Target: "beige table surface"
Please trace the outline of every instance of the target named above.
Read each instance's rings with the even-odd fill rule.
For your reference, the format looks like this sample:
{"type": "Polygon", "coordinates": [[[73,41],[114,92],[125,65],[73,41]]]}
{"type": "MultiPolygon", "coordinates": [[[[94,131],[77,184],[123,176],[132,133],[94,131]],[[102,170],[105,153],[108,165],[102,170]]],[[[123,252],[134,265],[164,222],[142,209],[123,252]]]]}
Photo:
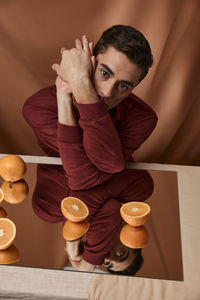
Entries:
{"type": "MultiPolygon", "coordinates": [[[[133,277],[112,276],[95,274],[34,268],[10,266],[0,266],[0,299],[63,299],[118,300],[130,300],[134,299],[139,300],[160,300],[164,299],[175,300],[200,300],[200,260],[199,262],[200,246],[199,236],[200,228],[200,167],[196,167],[156,164],[146,164],[138,163],[127,166],[141,169],[158,170],[177,171],[178,176],[179,198],[180,215],[182,246],[184,281],[175,281],[133,277]]],[[[51,158],[21,155],[25,162],[44,163],[61,163],[59,158],[51,158]]],[[[5,156],[3,153],[0,157],[5,156]]]]}

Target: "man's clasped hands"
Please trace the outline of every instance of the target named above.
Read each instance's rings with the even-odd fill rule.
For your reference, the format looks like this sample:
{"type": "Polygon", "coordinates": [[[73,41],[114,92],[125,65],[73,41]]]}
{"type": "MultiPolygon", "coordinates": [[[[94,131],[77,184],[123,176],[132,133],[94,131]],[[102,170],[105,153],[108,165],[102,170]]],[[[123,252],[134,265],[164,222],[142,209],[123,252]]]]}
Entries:
{"type": "MultiPolygon", "coordinates": [[[[60,64],[53,64],[52,68],[57,74],[56,83],[57,89],[61,90],[63,93],[74,94],[74,95],[79,94],[79,91],[86,89],[91,85],[91,77],[95,69],[95,57],[93,54],[93,49],[92,42],[89,42],[86,36],[87,35],[83,35],[81,40],[77,38],[75,41],[75,47],[69,50],[65,48],[61,48],[61,54],[62,58],[60,64]]],[[[77,103],[78,101],[80,97],[77,97],[77,103]]]]}

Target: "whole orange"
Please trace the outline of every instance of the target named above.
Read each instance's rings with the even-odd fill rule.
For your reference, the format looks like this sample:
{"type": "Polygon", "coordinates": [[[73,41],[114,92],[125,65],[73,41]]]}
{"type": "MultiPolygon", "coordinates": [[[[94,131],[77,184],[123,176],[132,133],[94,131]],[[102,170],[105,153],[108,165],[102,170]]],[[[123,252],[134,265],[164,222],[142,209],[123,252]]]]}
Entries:
{"type": "Polygon", "coordinates": [[[24,162],[22,158],[16,155],[10,154],[8,154],[0,159],[0,175],[4,180],[13,182],[21,179],[24,175],[26,171],[26,167],[24,162]]]}
{"type": "Polygon", "coordinates": [[[12,204],[16,204],[22,202],[26,197],[28,193],[29,189],[27,184],[25,180],[23,179],[13,182],[10,182],[4,181],[2,184],[1,188],[4,194],[4,200],[9,203],[12,204]]]}

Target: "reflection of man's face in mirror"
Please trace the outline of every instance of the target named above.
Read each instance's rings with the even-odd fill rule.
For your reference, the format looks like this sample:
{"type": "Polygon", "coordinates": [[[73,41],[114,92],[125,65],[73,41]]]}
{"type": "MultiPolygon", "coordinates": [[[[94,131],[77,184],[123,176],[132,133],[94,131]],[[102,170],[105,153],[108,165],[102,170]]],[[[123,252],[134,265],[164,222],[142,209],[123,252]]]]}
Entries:
{"type": "Polygon", "coordinates": [[[121,274],[125,274],[134,275],[140,268],[143,261],[143,259],[141,253],[141,249],[132,249],[125,246],[121,243],[120,238],[120,232],[124,224],[124,222],[122,222],[118,231],[116,234],[111,247],[107,254],[107,255],[104,261],[103,267],[105,267],[109,273],[115,273],[121,272],[121,274]],[[130,268],[130,270],[127,269],[130,268]]]}
{"type": "Polygon", "coordinates": [[[135,255],[132,249],[128,248],[123,245],[122,245],[120,241],[118,241],[118,243],[112,246],[105,259],[103,265],[108,269],[112,271],[121,271],[125,269],[129,266],[130,266],[133,261],[135,257],[135,255]]]}

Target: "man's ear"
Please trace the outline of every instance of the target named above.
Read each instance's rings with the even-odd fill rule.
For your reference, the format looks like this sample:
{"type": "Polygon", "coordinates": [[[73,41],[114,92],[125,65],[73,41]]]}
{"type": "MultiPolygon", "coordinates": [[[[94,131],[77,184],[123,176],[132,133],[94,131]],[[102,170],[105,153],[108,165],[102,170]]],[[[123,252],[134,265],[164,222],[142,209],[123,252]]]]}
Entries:
{"type": "Polygon", "coordinates": [[[91,57],[92,64],[93,68],[93,73],[94,73],[96,66],[96,59],[94,55],[93,54],[93,43],[91,42],[89,42],[89,46],[91,57]]]}
{"type": "Polygon", "coordinates": [[[93,69],[93,74],[96,68],[96,60],[95,56],[91,56],[91,58],[93,69]]]}

